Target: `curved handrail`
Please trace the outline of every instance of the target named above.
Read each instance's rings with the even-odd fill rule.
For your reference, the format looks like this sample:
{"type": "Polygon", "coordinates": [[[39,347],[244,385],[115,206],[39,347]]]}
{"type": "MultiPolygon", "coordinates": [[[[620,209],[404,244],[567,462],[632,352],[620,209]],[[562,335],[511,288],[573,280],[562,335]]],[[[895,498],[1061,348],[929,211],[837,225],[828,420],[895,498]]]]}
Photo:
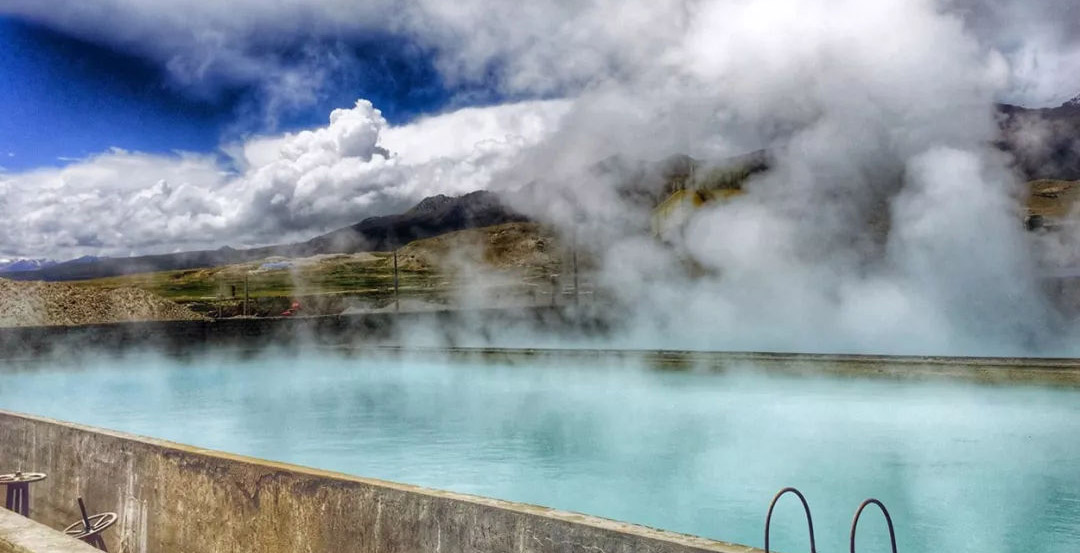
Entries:
{"type": "Polygon", "coordinates": [[[885,517],[890,535],[891,547],[892,553],[897,553],[897,548],[893,523],[890,515],[883,503],[878,500],[873,498],[869,498],[861,503],[853,518],[850,535],[850,553],[855,553],[855,543],[857,527],[858,522],[863,511],[868,505],[873,504],[879,507],[885,517]]]}
{"type": "Polygon", "coordinates": [[[770,553],[770,531],[771,519],[774,508],[780,497],[787,493],[793,493],[798,497],[802,504],[806,515],[808,524],[810,541],[810,553],[816,553],[816,547],[812,519],[810,509],[806,500],[802,493],[794,487],[785,487],[775,495],[769,507],[766,519],[765,528],[765,552],[770,553]]]}

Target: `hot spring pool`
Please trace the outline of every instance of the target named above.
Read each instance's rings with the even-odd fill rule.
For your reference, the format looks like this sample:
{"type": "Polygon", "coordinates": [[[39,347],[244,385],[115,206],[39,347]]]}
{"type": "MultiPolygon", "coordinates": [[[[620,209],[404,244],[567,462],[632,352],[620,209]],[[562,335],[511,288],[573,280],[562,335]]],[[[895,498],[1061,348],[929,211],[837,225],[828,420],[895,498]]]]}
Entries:
{"type": "MultiPolygon", "coordinates": [[[[901,552],[1039,553],[1080,551],[1080,391],[1074,389],[764,375],[749,371],[726,375],[652,371],[629,367],[510,366],[423,361],[354,359],[321,354],[299,358],[170,360],[152,357],[86,362],[79,367],[7,368],[0,372],[0,407],[212,448],[354,474],[544,505],[761,547],[763,520],[769,500],[780,487],[794,485],[806,492],[814,513],[820,552],[846,552],[850,519],[860,500],[874,495],[891,508],[901,552]]],[[[805,523],[794,497],[779,505],[774,521],[774,549],[790,552],[807,551],[805,523]]],[[[877,511],[868,511],[860,525],[859,551],[888,551],[884,523],[877,511]]]]}

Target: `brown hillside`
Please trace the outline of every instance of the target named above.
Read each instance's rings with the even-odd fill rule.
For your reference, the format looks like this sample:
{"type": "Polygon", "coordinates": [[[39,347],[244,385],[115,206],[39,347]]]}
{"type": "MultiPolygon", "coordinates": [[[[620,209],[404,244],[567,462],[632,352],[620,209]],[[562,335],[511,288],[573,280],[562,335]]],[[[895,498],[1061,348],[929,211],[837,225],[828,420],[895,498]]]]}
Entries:
{"type": "Polygon", "coordinates": [[[491,268],[502,270],[529,269],[552,270],[560,264],[562,252],[557,239],[551,229],[535,223],[510,223],[490,227],[452,232],[437,237],[414,241],[399,250],[399,266],[405,270],[419,271],[445,269],[458,265],[482,263],[491,268]]]}
{"type": "Polygon", "coordinates": [[[1027,206],[1029,215],[1037,215],[1050,219],[1058,219],[1063,218],[1069,214],[1080,197],[1080,181],[1070,181],[1045,179],[1028,182],[1030,192],[1027,206]]]}
{"type": "Polygon", "coordinates": [[[77,325],[129,321],[166,320],[199,320],[203,317],[177,304],[146,291],[133,288],[96,289],[59,283],[22,282],[0,279],[0,327],[58,325],[77,325]]]}

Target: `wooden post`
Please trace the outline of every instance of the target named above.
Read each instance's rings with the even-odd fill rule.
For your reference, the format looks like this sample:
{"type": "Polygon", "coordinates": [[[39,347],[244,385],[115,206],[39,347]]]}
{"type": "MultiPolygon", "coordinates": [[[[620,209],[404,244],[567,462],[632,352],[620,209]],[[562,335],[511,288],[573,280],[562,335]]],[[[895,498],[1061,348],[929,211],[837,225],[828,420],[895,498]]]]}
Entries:
{"type": "Polygon", "coordinates": [[[245,272],[244,285],[244,291],[243,316],[247,318],[248,312],[249,293],[248,278],[248,273],[245,272]]]}

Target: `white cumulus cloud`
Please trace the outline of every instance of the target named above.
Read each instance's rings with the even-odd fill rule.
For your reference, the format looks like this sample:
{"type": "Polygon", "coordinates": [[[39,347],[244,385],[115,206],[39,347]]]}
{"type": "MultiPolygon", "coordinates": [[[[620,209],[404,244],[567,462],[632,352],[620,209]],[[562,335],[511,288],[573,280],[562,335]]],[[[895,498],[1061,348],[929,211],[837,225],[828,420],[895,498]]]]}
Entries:
{"type": "Polygon", "coordinates": [[[496,176],[510,167],[519,152],[554,129],[566,108],[565,101],[541,101],[465,110],[424,118],[405,126],[391,127],[369,101],[359,100],[353,108],[334,110],[326,127],[272,137],[262,137],[222,149],[230,155],[184,153],[157,155],[115,149],[59,167],[0,175],[0,251],[9,256],[70,257],[89,253],[114,255],[264,244],[303,239],[324,231],[354,223],[368,216],[393,212],[435,193],[458,194],[488,187],[496,176]]]}

